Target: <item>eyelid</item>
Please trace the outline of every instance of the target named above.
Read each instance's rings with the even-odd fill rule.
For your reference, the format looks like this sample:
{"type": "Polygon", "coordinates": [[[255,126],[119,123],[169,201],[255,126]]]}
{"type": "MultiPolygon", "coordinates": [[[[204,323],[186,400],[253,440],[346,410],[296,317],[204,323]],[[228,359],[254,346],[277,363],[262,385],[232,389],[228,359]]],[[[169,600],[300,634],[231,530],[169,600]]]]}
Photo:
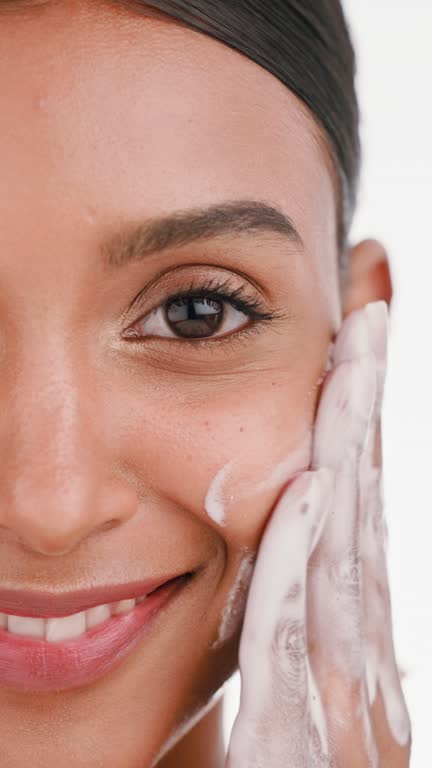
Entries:
{"type": "Polygon", "coordinates": [[[132,308],[140,307],[137,311],[141,313],[133,322],[138,322],[143,316],[142,305],[150,291],[152,296],[156,291],[159,297],[157,301],[151,301],[149,306],[145,308],[145,315],[149,314],[158,308],[163,304],[192,292],[201,294],[222,293],[226,292],[239,294],[250,305],[254,304],[258,312],[266,313],[266,307],[263,301],[257,295],[249,294],[246,286],[247,280],[237,282],[238,274],[219,269],[216,273],[214,270],[206,273],[193,273],[174,280],[178,276],[172,274],[178,270],[172,270],[168,273],[170,277],[166,290],[159,288],[156,282],[156,290],[153,279],[135,298],[127,313],[128,315],[132,308]]]}
{"type": "Polygon", "coordinates": [[[247,277],[221,267],[215,267],[215,265],[193,264],[190,269],[189,265],[183,265],[164,273],[160,278],[151,280],[134,300],[132,307],[140,302],[149,293],[160,292],[162,297],[148,310],[151,311],[161,303],[183,292],[186,293],[191,290],[203,290],[203,288],[211,290],[216,284],[219,289],[226,286],[239,285],[243,288],[248,281],[247,277]],[[158,287],[162,281],[162,288],[158,287]]]}
{"type": "MultiPolygon", "coordinates": [[[[184,299],[195,298],[203,298],[216,301],[220,304],[227,306],[236,313],[242,314],[250,324],[272,319],[272,315],[257,308],[261,304],[248,298],[238,299],[229,291],[224,292],[216,290],[210,291],[204,287],[171,295],[158,304],[155,308],[144,313],[125,331],[125,336],[143,340],[149,337],[195,343],[202,341],[209,341],[226,336],[228,332],[221,334],[219,328],[214,334],[202,337],[187,337],[176,336],[171,328],[172,335],[157,334],[135,335],[134,329],[139,324],[148,320],[166,307],[184,299]]],[[[237,328],[231,329],[230,334],[238,333],[246,326],[243,324],[237,328]]],[[[222,324],[226,325],[228,318],[225,310],[222,324]]],[[[166,315],[163,319],[168,327],[166,315]]]]}
{"type": "Polygon", "coordinates": [[[187,287],[170,293],[143,314],[141,313],[126,330],[123,335],[139,344],[150,338],[167,341],[173,341],[196,346],[200,344],[213,344],[218,340],[222,341],[230,337],[246,333],[250,328],[273,320],[279,317],[285,317],[284,313],[269,312],[260,299],[248,295],[247,289],[244,283],[232,289],[232,276],[218,276],[198,278],[195,274],[187,287]],[[211,298],[229,305],[236,310],[244,314],[251,322],[222,335],[212,335],[205,337],[176,337],[173,331],[173,336],[156,335],[140,336],[134,332],[134,327],[158,310],[162,310],[165,305],[179,299],[192,296],[211,298]]]}
{"type": "MultiPolygon", "coordinates": [[[[149,282],[144,286],[134,298],[122,317],[122,322],[139,305],[143,302],[148,294],[153,295],[155,289],[159,293],[159,283],[167,284],[167,293],[162,289],[162,293],[170,294],[171,285],[175,286],[171,292],[174,296],[175,291],[183,280],[198,281],[198,288],[200,282],[210,277],[218,278],[227,275],[234,281],[239,281],[239,285],[243,283],[251,286],[251,290],[256,292],[267,303],[270,299],[270,292],[254,276],[239,269],[235,263],[230,262],[227,254],[227,262],[223,264],[208,262],[184,262],[177,266],[164,269],[151,278],[149,282]]],[[[158,306],[157,302],[151,306],[149,311],[158,306]]]]}

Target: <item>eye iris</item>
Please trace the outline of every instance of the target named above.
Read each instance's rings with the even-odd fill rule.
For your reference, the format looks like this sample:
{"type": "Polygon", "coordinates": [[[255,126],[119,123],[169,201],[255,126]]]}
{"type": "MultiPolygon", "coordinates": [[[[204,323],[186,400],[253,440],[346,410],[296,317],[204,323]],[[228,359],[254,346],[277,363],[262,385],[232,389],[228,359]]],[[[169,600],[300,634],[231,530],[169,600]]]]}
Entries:
{"type": "Polygon", "coordinates": [[[210,336],[219,328],[222,322],[224,313],[223,302],[218,300],[194,297],[184,297],[172,301],[167,304],[165,308],[165,314],[167,323],[174,332],[182,334],[189,338],[210,336]]]}

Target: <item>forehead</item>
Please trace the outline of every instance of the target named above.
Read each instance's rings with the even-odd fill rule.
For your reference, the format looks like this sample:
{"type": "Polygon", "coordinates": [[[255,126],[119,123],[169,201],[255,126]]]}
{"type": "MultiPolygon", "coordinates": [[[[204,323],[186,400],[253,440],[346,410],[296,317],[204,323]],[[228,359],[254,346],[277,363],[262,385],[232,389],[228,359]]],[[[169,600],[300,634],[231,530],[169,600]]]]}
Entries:
{"type": "Polygon", "coordinates": [[[0,91],[3,101],[0,150],[0,160],[3,171],[0,192],[2,203],[12,202],[16,191],[22,208],[33,208],[43,189],[46,201],[67,198],[69,220],[84,205],[98,211],[102,217],[152,215],[170,209],[215,202],[220,199],[258,196],[281,205],[298,224],[306,243],[311,222],[315,232],[334,226],[334,198],[328,162],[315,122],[299,99],[273,75],[241,53],[207,35],[162,18],[145,16],[114,4],[93,0],[44,5],[0,14],[0,91]]]}

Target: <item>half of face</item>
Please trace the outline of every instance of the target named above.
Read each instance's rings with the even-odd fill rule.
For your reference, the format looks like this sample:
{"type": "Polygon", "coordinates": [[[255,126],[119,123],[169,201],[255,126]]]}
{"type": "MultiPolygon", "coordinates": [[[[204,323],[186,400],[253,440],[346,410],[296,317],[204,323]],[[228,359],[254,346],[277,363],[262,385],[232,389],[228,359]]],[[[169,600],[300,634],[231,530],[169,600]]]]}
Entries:
{"type": "Polygon", "coordinates": [[[0,687],[2,747],[19,765],[31,760],[36,744],[41,765],[57,766],[73,753],[76,765],[93,767],[95,754],[106,768],[148,764],[183,733],[235,669],[245,599],[260,538],[275,502],[293,474],[309,465],[311,428],[328,346],[340,317],[337,284],[335,195],[327,160],[309,112],[274,76],[241,54],[206,35],[107,3],[63,2],[1,15],[0,91],[3,99],[0,150],[0,307],[2,480],[0,484],[0,585],[59,592],[193,572],[195,577],[159,612],[138,644],[113,668],[90,684],[42,694],[0,687]],[[175,239],[176,224],[193,211],[196,230],[175,239]],[[175,213],[155,241],[148,237],[150,225],[175,213]]]}

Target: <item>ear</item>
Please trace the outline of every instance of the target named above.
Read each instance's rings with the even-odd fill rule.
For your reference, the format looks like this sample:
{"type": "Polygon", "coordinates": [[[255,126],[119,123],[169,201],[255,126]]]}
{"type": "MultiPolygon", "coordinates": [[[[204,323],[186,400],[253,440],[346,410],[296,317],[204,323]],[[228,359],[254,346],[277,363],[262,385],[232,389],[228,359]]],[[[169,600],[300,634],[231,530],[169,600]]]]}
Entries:
{"type": "Polygon", "coordinates": [[[380,242],[374,239],[365,239],[350,248],[349,252],[350,272],[349,284],[347,285],[343,303],[342,312],[343,318],[351,312],[362,307],[368,303],[379,300],[385,300],[390,310],[393,293],[393,285],[388,256],[385,248],[380,242]]]}

